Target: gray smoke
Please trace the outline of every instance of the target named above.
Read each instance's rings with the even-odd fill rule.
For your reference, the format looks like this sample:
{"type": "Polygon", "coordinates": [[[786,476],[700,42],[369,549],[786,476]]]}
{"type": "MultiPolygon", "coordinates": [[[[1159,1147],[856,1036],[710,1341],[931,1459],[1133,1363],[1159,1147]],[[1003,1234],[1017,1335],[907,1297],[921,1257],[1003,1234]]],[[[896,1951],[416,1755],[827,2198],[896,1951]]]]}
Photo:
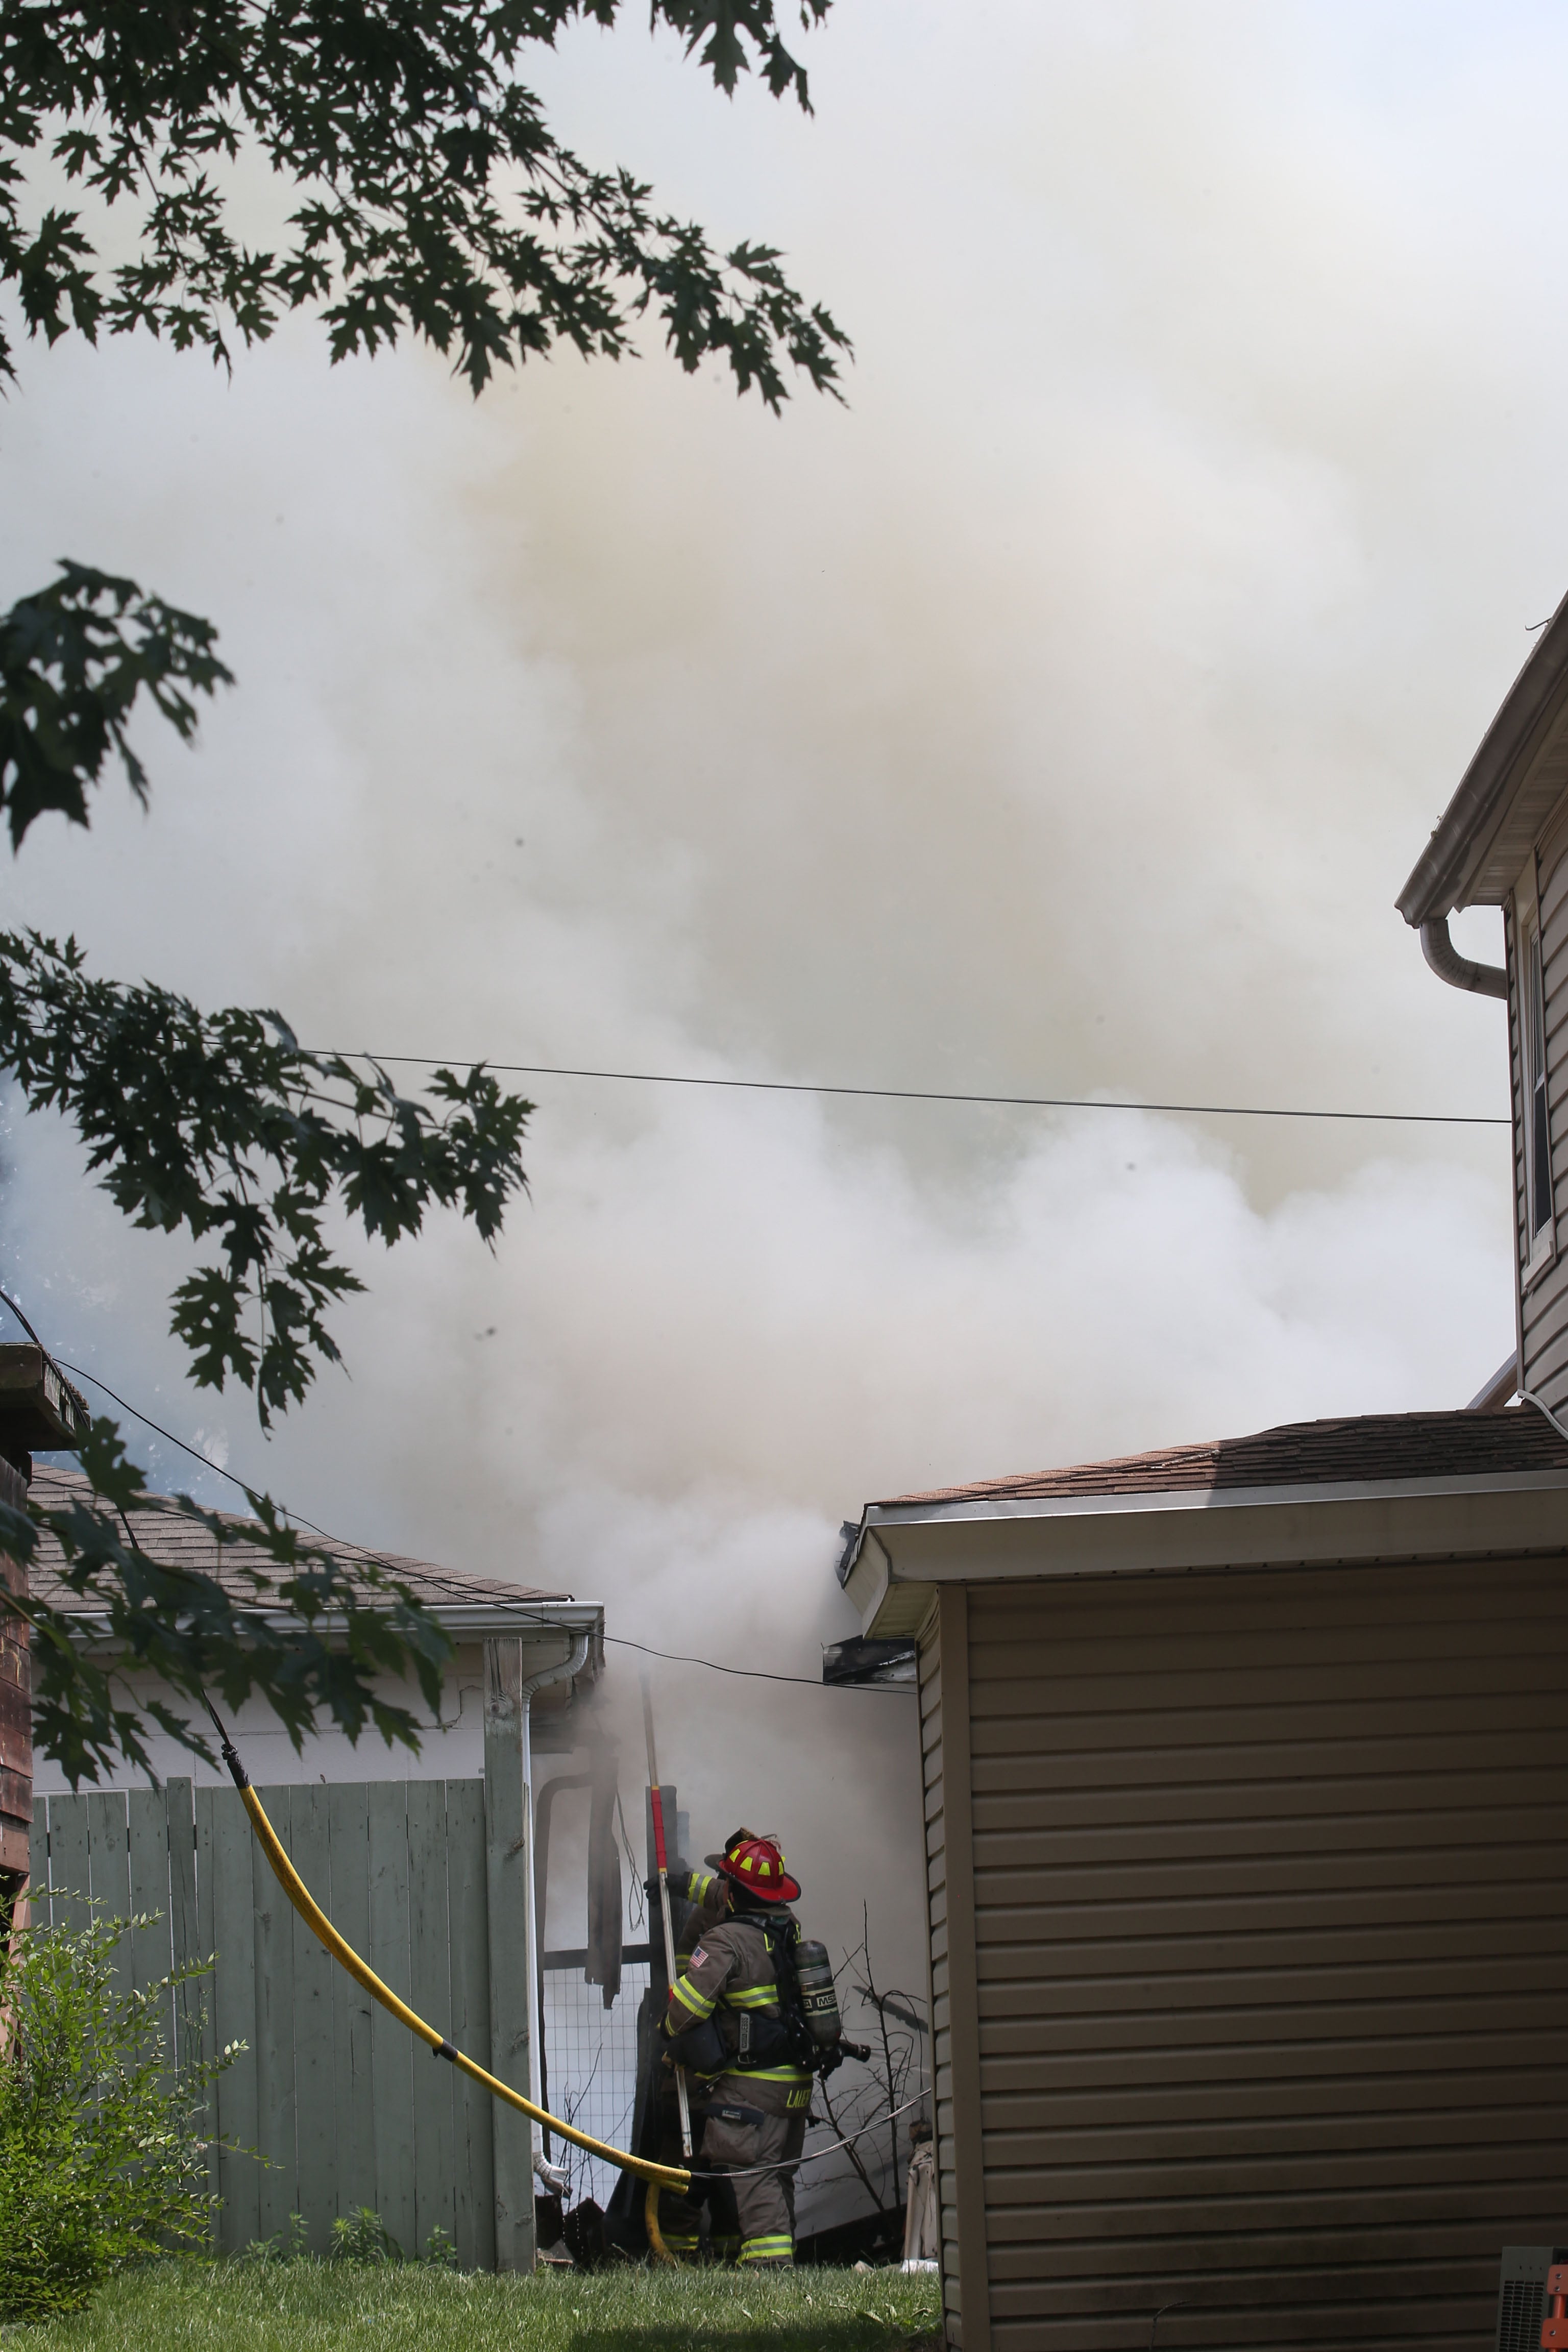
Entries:
{"type": "MultiPolygon", "coordinates": [[[[10,916],[82,934],[100,968],[285,1009],[310,1044],[416,1054],[1009,1092],[1492,1112],[1507,1108],[1501,1018],[1433,982],[1390,902],[1564,577],[1563,306],[1556,300],[1565,26],[1545,8],[860,4],[811,42],[817,119],[705,95],[668,47],[582,33],[548,68],[569,130],[733,236],[768,230],[858,337],[848,409],[802,399],[782,423],[668,364],[532,367],[476,406],[421,352],[331,372],[302,325],[223,377],[139,345],[30,357],[5,421],[3,594],[34,583],[60,551],[127,570],[219,621],[242,688],[210,716],[195,758],[149,731],[153,816],[110,787],[90,836],[44,826],[10,877],[10,916]]],[[[604,1598],[612,1631],[671,1650],[805,1676],[852,1623],[832,1578],[837,1525],[870,1496],[1330,1412],[1462,1402],[1511,1344],[1506,1145],[1495,1132],[867,1105],[537,1079],[531,1194],[493,1258],[450,1223],[366,1268],[374,1292],[340,1318],[350,1370],[265,1446],[240,1401],[190,1393],[163,1328],[179,1253],[120,1228],[55,1132],[13,1118],[6,1138],[5,1266],[62,1349],[318,1520],[372,1543],[604,1598]]],[[[865,1894],[893,1977],[919,1985],[920,1840],[909,1701],[731,1681],[685,1666],[660,1676],[666,1761],[702,1840],[746,1820],[783,1834],[819,1933],[852,1940],[865,1894]]],[[[635,1687],[618,1656],[613,1690],[636,1790],[635,1687]]]]}

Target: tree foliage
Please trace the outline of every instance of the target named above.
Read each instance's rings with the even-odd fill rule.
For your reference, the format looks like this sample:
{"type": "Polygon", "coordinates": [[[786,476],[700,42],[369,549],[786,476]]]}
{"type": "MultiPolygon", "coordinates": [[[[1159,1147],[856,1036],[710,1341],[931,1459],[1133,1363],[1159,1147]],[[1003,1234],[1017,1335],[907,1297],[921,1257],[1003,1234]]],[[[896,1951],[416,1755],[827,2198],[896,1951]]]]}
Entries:
{"type": "Polygon", "coordinates": [[[419,1747],[414,1716],[376,1688],[377,1675],[415,1672],[432,1712],[439,1710],[440,1670],[450,1654],[449,1639],[390,1569],[368,1554],[349,1559],[290,1528],[268,1496],[246,1490],[255,1518],[239,1521],[180,1496],[161,1506],[197,1522],[216,1538],[227,1578],[160,1561],[136,1540],[129,1515],[153,1503],[112,1421],[95,1418],[79,1451],[91,1496],[53,1504],[35,1491],[23,1510],[0,1500],[0,1547],[31,1564],[45,1536],[55,1538],[65,1594],[53,1601],[32,1589],[9,1600],[32,1630],[34,1737],[76,1786],[110,1769],[118,1756],[149,1769],[142,1716],[210,1763],[217,1760],[199,1725],[205,1695],[217,1691],[237,1709],[254,1691],[266,1696],[297,1747],[322,1716],[353,1740],[372,1727],[390,1744],[419,1747]],[[195,1722],[158,1697],[132,1696],[129,1675],[150,1672],[195,1708],[195,1722]]]}
{"type": "MultiPolygon", "coordinates": [[[[47,338],[142,329],[227,361],[235,342],[265,340],[282,311],[309,306],[325,320],[333,358],[378,349],[409,331],[447,354],[477,392],[497,367],[567,344],[585,355],[621,356],[639,319],[652,313],[683,368],[716,352],[774,409],[786,395],[785,365],[830,387],[846,340],[826,310],[794,291],[772,247],[745,241],[719,253],[701,228],[657,208],[650,188],[626,169],[590,166],[554,136],[539,100],[515,76],[521,52],[582,18],[612,26],[621,0],[180,0],[163,7],[99,0],[8,0],[0,10],[0,279],[16,287],[29,331],[47,338]],[[45,158],[101,205],[140,206],[134,257],[107,268],[80,208],[27,206],[28,171],[45,158]],[[256,156],[300,199],[277,246],[248,245],[234,218],[224,168],[256,156]]],[[[671,26],[725,92],[755,68],[773,93],[808,103],[805,72],[785,47],[772,0],[652,0],[651,20],[671,26]]],[[[821,20],[832,0],[802,0],[802,21],[821,20]]],[[[15,364],[0,340],[0,370],[15,364]]]]}
{"type": "MultiPolygon", "coordinates": [[[[792,288],[774,247],[747,240],[720,251],[701,227],[662,210],[631,171],[587,164],[560,142],[516,72],[524,51],[583,20],[613,26],[617,0],[0,0],[0,281],[45,344],[141,330],[226,364],[300,309],[322,319],[332,361],[416,338],[444,352],[477,394],[498,368],[566,347],[584,356],[624,357],[648,320],[689,373],[712,355],[777,414],[795,375],[834,395],[848,341],[827,310],[792,288]],[[236,184],[259,163],[293,206],[275,244],[247,244],[233,207],[236,184]]],[[[435,1073],[426,1102],[400,1097],[381,1069],[304,1051],[279,1013],[231,1008],[209,1015],[163,988],[90,978],[78,944],[0,933],[0,1066],[28,1105],[72,1121],[100,1181],[134,1224],[207,1244],[210,1255],[174,1291],[172,1323],[198,1384],[247,1383],[265,1427],[339,1354],[325,1318],[361,1281],[331,1243],[342,1217],[387,1244],[417,1232],[433,1203],[458,1209],[489,1243],[524,1179],[520,1152],[530,1107],[479,1068],[435,1073]]],[[[417,1746],[412,1717],[377,1694],[377,1675],[414,1671],[434,1704],[446,1636],[387,1570],[304,1541],[261,1494],[243,1528],[182,1500],[243,1563],[240,1589],[159,1562],[137,1544],[127,1514],[146,1497],[112,1422],[96,1421],[81,1452],[93,1499],[0,1510],[0,1546],[25,1561],[54,1540],[70,1599],[16,1601],[33,1626],[37,1741],[79,1781],[123,1757],[145,1764],[142,1716],[205,1755],[205,1738],[172,1708],[132,1696],[123,1674],[152,1669],[180,1696],[265,1695],[298,1744],[323,1713],[353,1739],[367,1727],[417,1746]],[[89,1624],[118,1662],[82,1645],[89,1624]]],[[[0,615],[0,793],[15,850],[46,812],[87,825],[89,793],[114,752],[144,805],[149,781],[127,730],[142,695],[189,740],[200,697],[231,682],[211,624],[82,563],[65,562],[57,580],[0,615]]],[[[806,74],[785,45],[774,0],[651,0],[651,25],[670,27],[725,94],[748,72],[809,110],[806,74]]],[[[16,352],[0,316],[0,383],[16,373],[16,352]]],[[[799,0],[803,26],[821,22],[832,0],[799,0]]]]}
{"type": "Polygon", "coordinates": [[[187,742],[195,733],[197,713],[187,689],[209,695],[233,677],[214,652],[216,632],[210,623],[143,594],[136,583],[66,561],[52,584],[18,601],[0,620],[0,804],[5,809],[14,851],[37,816],[52,810],[86,827],[88,785],[98,782],[110,750],[117,751],[137,798],[147,804],[148,778],[124,731],[132,707],[142,689],[187,742]]]}
{"type": "Polygon", "coordinates": [[[209,1016],[168,990],[89,978],[80,949],[29,934],[0,934],[0,1032],[6,1063],[29,1108],[65,1111],[87,1147],[88,1162],[119,1208],[139,1227],[217,1240],[217,1256],[182,1281],[174,1296],[173,1329],[189,1349],[195,1381],[219,1389],[231,1375],[252,1387],[263,1425],[306,1393],[319,1362],[340,1360],[323,1316],[331,1302],[364,1286],[327,1241],[327,1213],[339,1208],[386,1244],[418,1232],[431,1202],[458,1208],[488,1243],[499,1233],[508,1198],[524,1186],[521,1142],[531,1103],[504,1092],[481,1065],[461,1076],[439,1067],[429,1081],[437,1108],[398,1094],[383,1071],[302,1049],[279,1013],[229,1008],[209,1016]]]}

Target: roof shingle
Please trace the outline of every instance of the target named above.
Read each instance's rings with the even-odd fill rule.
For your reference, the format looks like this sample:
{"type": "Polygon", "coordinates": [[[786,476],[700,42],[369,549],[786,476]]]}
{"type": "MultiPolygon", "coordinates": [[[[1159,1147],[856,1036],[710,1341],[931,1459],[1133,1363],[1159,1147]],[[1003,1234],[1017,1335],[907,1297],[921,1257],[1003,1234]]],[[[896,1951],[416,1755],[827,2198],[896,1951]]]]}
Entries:
{"type": "Polygon", "coordinates": [[[1179,1446],[1119,1458],[886,1498],[871,1507],[892,1508],[952,1502],[1149,1494],[1303,1485],[1381,1484],[1452,1476],[1494,1476],[1538,1470],[1568,1470],[1568,1444],[1541,1412],[1525,1405],[1493,1413],[1459,1411],[1350,1416],[1282,1425],[1244,1437],[1179,1446]]]}
{"type": "MultiPolygon", "coordinates": [[[[205,1527],[161,1498],[151,1498],[147,1507],[133,1509],[127,1517],[133,1540],[153,1558],[163,1563],[212,1575],[235,1598],[249,1599],[254,1590],[243,1570],[247,1530],[258,1525],[254,1519],[233,1517],[234,1543],[222,1547],[205,1527]]],[[[304,1538],[352,1569],[371,1560],[406,1585],[419,1603],[438,1612],[442,1607],[506,1606],[529,1601],[571,1600],[569,1594],[450,1570],[430,1563],[304,1532],[304,1538]]],[[[57,1539],[44,1533],[31,1568],[30,1583],[33,1593],[52,1605],[81,1608],[60,1578],[63,1556],[57,1539]]],[[[90,1482],[80,1473],[40,1465],[34,1469],[31,1494],[55,1507],[91,1498],[90,1482]]],[[[263,1554],[255,1554],[251,1564],[274,1579],[279,1571],[263,1554]]]]}

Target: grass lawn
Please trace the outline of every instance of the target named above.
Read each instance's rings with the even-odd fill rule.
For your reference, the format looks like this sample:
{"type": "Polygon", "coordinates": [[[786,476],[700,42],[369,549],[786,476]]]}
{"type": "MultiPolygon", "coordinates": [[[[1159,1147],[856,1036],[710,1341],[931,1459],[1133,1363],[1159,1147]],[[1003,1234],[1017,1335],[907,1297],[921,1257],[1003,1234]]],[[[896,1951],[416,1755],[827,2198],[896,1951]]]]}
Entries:
{"type": "Polygon", "coordinates": [[[937,2344],[938,2298],[931,2275],[805,2269],[782,2275],[626,2271],[503,2277],[411,2265],[302,2262],[261,2263],[169,2261],[127,2274],[109,2285],[84,2313],[42,2326],[0,2327],[6,2352],[347,2352],[347,2347],[408,2347],[408,2352],[914,2352],[937,2344]]]}

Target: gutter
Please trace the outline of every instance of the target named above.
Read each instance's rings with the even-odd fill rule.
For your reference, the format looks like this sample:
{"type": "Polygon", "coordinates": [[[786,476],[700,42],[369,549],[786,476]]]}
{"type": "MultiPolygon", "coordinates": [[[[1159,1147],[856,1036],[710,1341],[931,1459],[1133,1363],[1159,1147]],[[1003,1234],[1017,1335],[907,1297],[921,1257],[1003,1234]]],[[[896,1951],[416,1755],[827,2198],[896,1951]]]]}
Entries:
{"type": "Polygon", "coordinates": [[[1568,1549],[1568,1470],[1555,1469],[1457,1478],[1173,1491],[1159,1494],[1041,1498],[871,1510],[846,1591],[871,1641],[914,1638],[942,1585],[1321,1567],[1360,1567],[1396,1561],[1539,1555],[1561,1559],[1568,1549]]]}
{"type": "Polygon", "coordinates": [[[1506,814],[1523,761],[1568,698],[1568,601],[1565,597],[1523,665],[1395,903],[1407,922],[1416,929],[1448,915],[1463,903],[1466,887],[1506,814]]]}
{"type": "Polygon", "coordinates": [[[1232,1511],[1305,1503],[1372,1503],[1568,1491],[1568,1467],[1546,1466],[1531,1470],[1433,1475],[1420,1478],[1294,1482],[1263,1486],[1081,1492],[1065,1496],[986,1496],[932,1504],[870,1505],[866,1511],[865,1531],[1022,1520],[1078,1520],[1232,1511]]]}
{"type": "MultiPolygon", "coordinates": [[[[500,1604],[420,1604],[455,1642],[505,1635],[525,1638],[563,1633],[589,1640],[603,1627],[603,1604],[567,1602],[529,1602],[513,1608],[500,1604]]],[[[107,1612],[84,1610],[69,1612],[78,1640],[89,1643],[97,1640],[108,1647],[107,1638],[95,1633],[97,1624],[108,1625],[107,1612]]],[[[246,1612],[270,1631],[283,1631],[299,1622],[298,1612],[262,1610],[246,1612]]],[[[345,1634],[348,1619],[333,1612],[314,1620],[317,1630],[330,1636],[345,1634]]]]}

